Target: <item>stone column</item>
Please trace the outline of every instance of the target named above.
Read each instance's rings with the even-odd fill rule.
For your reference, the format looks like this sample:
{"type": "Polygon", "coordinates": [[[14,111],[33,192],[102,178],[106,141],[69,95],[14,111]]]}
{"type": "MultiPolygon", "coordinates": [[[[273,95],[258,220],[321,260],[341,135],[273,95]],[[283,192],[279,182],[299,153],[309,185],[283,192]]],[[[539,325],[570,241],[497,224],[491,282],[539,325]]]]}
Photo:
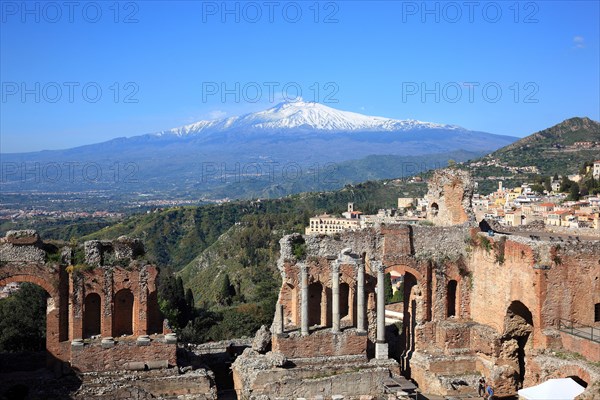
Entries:
{"type": "Polygon", "coordinates": [[[332,329],[332,333],[340,333],[340,306],[339,290],[340,266],[338,261],[334,261],[332,265],[332,329]]]}
{"type": "Polygon", "coordinates": [[[301,272],[301,333],[304,337],[309,334],[308,303],[308,268],[306,264],[301,264],[300,268],[301,272]]]}
{"type": "Polygon", "coordinates": [[[365,266],[363,262],[359,262],[357,266],[357,309],[356,311],[357,321],[356,325],[358,333],[366,333],[365,324],[365,294],[364,290],[365,276],[365,266]]]}
{"type": "Polygon", "coordinates": [[[277,331],[276,333],[279,334],[283,334],[284,332],[284,328],[285,324],[284,323],[284,319],[283,304],[279,303],[278,302],[276,306],[277,314],[277,323],[276,327],[277,331]]]}
{"type": "Polygon", "coordinates": [[[377,270],[377,321],[376,344],[376,359],[388,359],[388,345],[385,341],[385,299],[384,294],[385,266],[379,261],[375,261],[373,265],[377,270]]]}

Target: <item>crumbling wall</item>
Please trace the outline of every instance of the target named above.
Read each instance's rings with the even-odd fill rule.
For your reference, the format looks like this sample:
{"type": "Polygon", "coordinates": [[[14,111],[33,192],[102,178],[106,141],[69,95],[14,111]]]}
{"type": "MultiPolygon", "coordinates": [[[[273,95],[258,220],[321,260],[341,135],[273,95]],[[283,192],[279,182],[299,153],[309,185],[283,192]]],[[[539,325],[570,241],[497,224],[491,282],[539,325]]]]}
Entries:
{"type": "Polygon", "coordinates": [[[360,358],[352,357],[318,357],[310,360],[296,361],[294,367],[290,368],[286,359],[279,353],[268,353],[262,356],[248,348],[232,365],[235,386],[241,398],[277,399],[282,398],[331,398],[335,396],[343,396],[347,399],[358,399],[362,396],[376,396],[383,393],[382,380],[390,376],[390,368],[394,368],[394,362],[383,362],[379,364],[370,363],[360,358]]]}
{"type": "Polygon", "coordinates": [[[140,239],[136,239],[125,236],[122,236],[113,241],[105,240],[92,240],[84,242],[85,259],[85,263],[91,266],[112,265],[118,264],[124,266],[130,262],[144,255],[145,251],[143,243],[140,239]]]}
{"type": "MultiPolygon", "coordinates": [[[[116,346],[109,351],[104,347],[86,345],[83,351],[84,323],[86,311],[85,302],[87,295],[96,294],[100,300],[100,313],[101,337],[110,338],[113,334],[113,324],[119,322],[114,313],[118,306],[114,304],[115,294],[122,289],[129,291],[133,299],[132,332],[134,336],[147,335],[150,324],[148,316],[158,309],[158,304],[149,304],[149,295],[156,292],[157,268],[138,259],[143,255],[143,244],[137,239],[121,237],[115,241],[91,241],[84,244],[84,258],[86,262],[82,263],[76,253],[79,249],[43,242],[35,230],[10,231],[0,241],[0,286],[12,282],[30,282],[38,285],[47,291],[50,297],[48,301],[46,327],[47,348],[50,355],[48,360],[53,363],[57,361],[70,362],[73,367],[83,370],[118,368],[123,360],[146,355],[150,359],[158,355],[154,350],[161,346],[116,346]],[[102,359],[109,353],[112,361],[102,359]],[[80,264],[72,266],[76,258],[80,264]],[[95,350],[99,350],[101,354],[95,354],[95,350]]],[[[168,360],[174,364],[174,343],[170,343],[168,360]]],[[[162,321],[153,321],[155,325],[162,326],[162,321]]]]}
{"type": "Polygon", "coordinates": [[[327,330],[317,331],[308,336],[302,336],[295,332],[287,337],[283,337],[278,335],[273,335],[273,349],[282,353],[288,358],[292,359],[297,358],[310,358],[316,355],[324,357],[331,356],[358,355],[367,358],[367,335],[358,335],[355,329],[350,329],[334,335],[327,330]]]}
{"type": "Polygon", "coordinates": [[[155,337],[143,341],[130,339],[113,341],[111,345],[107,345],[107,340],[102,341],[97,339],[81,345],[73,345],[71,352],[71,365],[79,371],[84,372],[112,370],[134,370],[138,369],[143,370],[173,367],[177,365],[177,359],[176,355],[177,347],[176,343],[167,341],[162,337],[155,337]]]}
{"type": "Polygon", "coordinates": [[[454,169],[435,170],[432,177],[428,183],[428,192],[425,198],[428,202],[427,219],[439,226],[448,226],[461,224],[475,221],[474,215],[471,202],[474,189],[474,183],[469,171],[454,169]]]}
{"type": "Polygon", "coordinates": [[[44,263],[46,255],[45,252],[42,248],[40,239],[38,233],[34,230],[12,230],[7,232],[5,237],[0,239],[0,263],[18,262],[39,263],[44,263]]]}

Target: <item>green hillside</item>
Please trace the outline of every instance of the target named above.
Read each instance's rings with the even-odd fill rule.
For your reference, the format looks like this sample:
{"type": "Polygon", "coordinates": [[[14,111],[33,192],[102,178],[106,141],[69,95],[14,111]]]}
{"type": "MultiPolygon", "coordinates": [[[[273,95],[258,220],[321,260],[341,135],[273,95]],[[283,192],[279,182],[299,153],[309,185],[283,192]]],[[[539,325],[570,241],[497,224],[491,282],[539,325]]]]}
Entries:
{"type": "Polygon", "coordinates": [[[122,222],[105,228],[82,238],[82,240],[97,239],[113,239],[123,235],[138,237],[144,241],[149,258],[153,260],[160,266],[168,266],[179,271],[199,255],[246,215],[252,215],[266,217],[273,215],[279,216],[290,232],[302,231],[311,216],[322,212],[339,213],[344,212],[347,202],[355,202],[357,207],[365,212],[374,213],[380,208],[396,206],[397,198],[412,195],[422,196],[426,190],[425,184],[411,184],[398,180],[371,181],[355,185],[348,185],[339,191],[319,193],[305,193],[272,200],[240,201],[221,204],[192,207],[178,207],[151,213],[131,216],[122,222]],[[290,226],[288,221],[298,221],[290,226]]]}
{"type": "MultiPolygon", "coordinates": [[[[358,208],[367,213],[375,213],[378,209],[396,207],[398,197],[423,196],[426,190],[425,183],[408,183],[402,180],[369,181],[356,185],[348,185],[339,191],[293,195],[281,199],[231,202],[226,204],[175,208],[129,217],[125,221],[103,229],[82,239],[113,239],[123,234],[140,238],[145,242],[149,259],[161,266],[161,282],[167,282],[172,271],[182,278],[183,286],[191,291],[195,305],[195,311],[181,311],[192,321],[180,331],[183,339],[189,342],[224,339],[253,334],[260,325],[271,323],[280,283],[280,277],[275,264],[279,256],[279,240],[286,234],[303,231],[310,217],[323,212],[338,214],[346,210],[347,202],[354,202],[358,208]]],[[[179,326],[183,328],[187,319],[174,310],[178,306],[170,305],[166,309],[173,319],[180,319],[179,326]]],[[[163,300],[184,296],[183,288],[178,290],[165,289],[163,300]]]]}
{"type": "Polygon", "coordinates": [[[507,187],[515,186],[525,182],[533,180],[540,176],[575,174],[585,162],[600,159],[600,123],[586,117],[582,118],[576,117],[564,121],[552,127],[535,133],[519,140],[484,157],[463,164],[462,167],[470,169],[480,184],[479,190],[483,193],[487,193],[497,188],[497,180],[502,180],[507,187]],[[580,142],[591,142],[590,148],[580,142]],[[498,179],[489,179],[491,176],[498,179]]]}

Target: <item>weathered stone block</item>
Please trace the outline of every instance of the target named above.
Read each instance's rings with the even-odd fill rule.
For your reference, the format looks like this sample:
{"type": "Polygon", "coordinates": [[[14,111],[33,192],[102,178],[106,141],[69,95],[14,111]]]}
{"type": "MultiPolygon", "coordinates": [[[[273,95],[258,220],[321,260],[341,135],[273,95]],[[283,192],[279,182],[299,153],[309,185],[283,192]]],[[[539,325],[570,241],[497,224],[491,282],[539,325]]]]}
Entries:
{"type": "Polygon", "coordinates": [[[32,245],[37,244],[40,240],[39,234],[34,230],[11,230],[6,233],[6,242],[10,243],[14,245],[32,245]]]}

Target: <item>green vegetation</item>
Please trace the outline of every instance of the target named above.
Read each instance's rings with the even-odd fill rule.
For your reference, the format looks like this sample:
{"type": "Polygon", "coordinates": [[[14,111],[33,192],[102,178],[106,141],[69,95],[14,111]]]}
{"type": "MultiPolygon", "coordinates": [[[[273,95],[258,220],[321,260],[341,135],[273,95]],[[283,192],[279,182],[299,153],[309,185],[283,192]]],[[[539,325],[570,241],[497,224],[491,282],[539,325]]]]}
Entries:
{"type": "MultiPolygon", "coordinates": [[[[186,342],[201,343],[213,340],[221,340],[252,335],[261,325],[270,323],[273,314],[267,314],[261,303],[241,304],[231,307],[225,307],[215,310],[211,310],[201,307],[195,307],[193,294],[190,288],[184,293],[183,282],[181,278],[170,275],[161,275],[159,282],[159,305],[162,313],[169,321],[172,328],[179,333],[181,340],[186,342]]],[[[233,289],[226,274],[222,282],[221,305],[228,305],[232,302],[233,289]]]]}
{"type": "MultiPolygon", "coordinates": [[[[286,234],[303,232],[310,217],[320,213],[340,214],[345,211],[347,202],[354,201],[363,212],[372,213],[383,207],[395,207],[398,197],[421,196],[425,193],[425,184],[409,184],[399,181],[369,182],[354,186],[348,186],[339,192],[302,194],[275,200],[247,201],[197,207],[180,207],[143,215],[135,215],[122,222],[81,239],[102,238],[113,239],[121,235],[140,237],[145,243],[149,258],[154,259],[161,268],[159,303],[164,314],[187,342],[198,342],[252,335],[261,324],[271,324],[281,280],[276,265],[279,254],[279,240],[286,234]]],[[[306,245],[300,236],[293,246],[294,256],[299,259],[306,257],[306,245]]]]}
{"type": "Polygon", "coordinates": [[[492,249],[492,245],[490,241],[487,237],[483,236],[479,236],[478,238],[479,244],[480,247],[484,249],[489,253],[492,249]]]}
{"type": "Polygon", "coordinates": [[[526,166],[535,165],[540,169],[540,173],[547,175],[554,174],[576,173],[580,165],[584,162],[597,157],[598,149],[586,149],[580,148],[576,150],[571,147],[576,143],[583,141],[600,142],[600,123],[586,118],[571,118],[559,124],[524,138],[491,154],[491,156],[514,166],[526,166]]]}
{"type": "Polygon", "coordinates": [[[86,219],[82,218],[66,219],[40,217],[33,219],[22,219],[15,221],[5,221],[0,223],[0,235],[4,236],[8,230],[31,229],[35,229],[44,240],[60,240],[67,241],[73,237],[81,237],[92,233],[118,222],[116,219],[102,218],[86,219]]]}
{"type": "Polygon", "coordinates": [[[194,305],[192,293],[188,294],[185,293],[182,279],[162,273],[159,277],[158,294],[159,306],[162,313],[169,321],[171,327],[177,330],[184,328],[187,324],[194,316],[194,305]]]}
{"type": "Polygon", "coordinates": [[[305,258],[306,254],[306,246],[305,241],[303,237],[296,237],[292,242],[292,252],[297,260],[302,260],[305,258]]]}
{"type": "Polygon", "coordinates": [[[384,283],[385,284],[384,288],[385,304],[391,304],[403,301],[404,286],[403,282],[398,289],[394,293],[393,290],[391,280],[391,273],[386,273],[384,283]]]}
{"type": "MultiPolygon", "coordinates": [[[[582,173],[581,169],[590,164],[590,160],[598,159],[598,148],[575,147],[575,142],[600,142],[600,123],[586,118],[571,118],[552,127],[528,136],[473,162],[490,162],[496,159],[501,165],[459,166],[471,170],[479,184],[478,192],[485,194],[497,190],[498,180],[488,179],[490,176],[501,177],[505,187],[510,188],[516,187],[526,182],[535,182],[533,190],[541,192],[541,189],[550,190],[550,176],[559,174],[563,175],[570,174],[582,173]],[[539,172],[535,173],[531,171],[522,170],[518,171],[511,171],[501,166],[514,167],[536,167],[539,172]]],[[[586,190],[591,194],[590,187],[586,185],[586,190]]],[[[581,187],[581,195],[587,192],[581,187]]],[[[574,192],[572,198],[576,197],[574,192]]]]}
{"type": "Polygon", "coordinates": [[[0,352],[40,351],[45,349],[46,329],[46,300],[48,295],[45,290],[33,284],[27,283],[22,283],[19,290],[15,293],[7,298],[0,300],[0,352]]]}
{"type": "Polygon", "coordinates": [[[392,302],[393,292],[391,281],[391,275],[390,273],[386,273],[384,279],[384,293],[385,303],[388,304],[392,302]]]}

